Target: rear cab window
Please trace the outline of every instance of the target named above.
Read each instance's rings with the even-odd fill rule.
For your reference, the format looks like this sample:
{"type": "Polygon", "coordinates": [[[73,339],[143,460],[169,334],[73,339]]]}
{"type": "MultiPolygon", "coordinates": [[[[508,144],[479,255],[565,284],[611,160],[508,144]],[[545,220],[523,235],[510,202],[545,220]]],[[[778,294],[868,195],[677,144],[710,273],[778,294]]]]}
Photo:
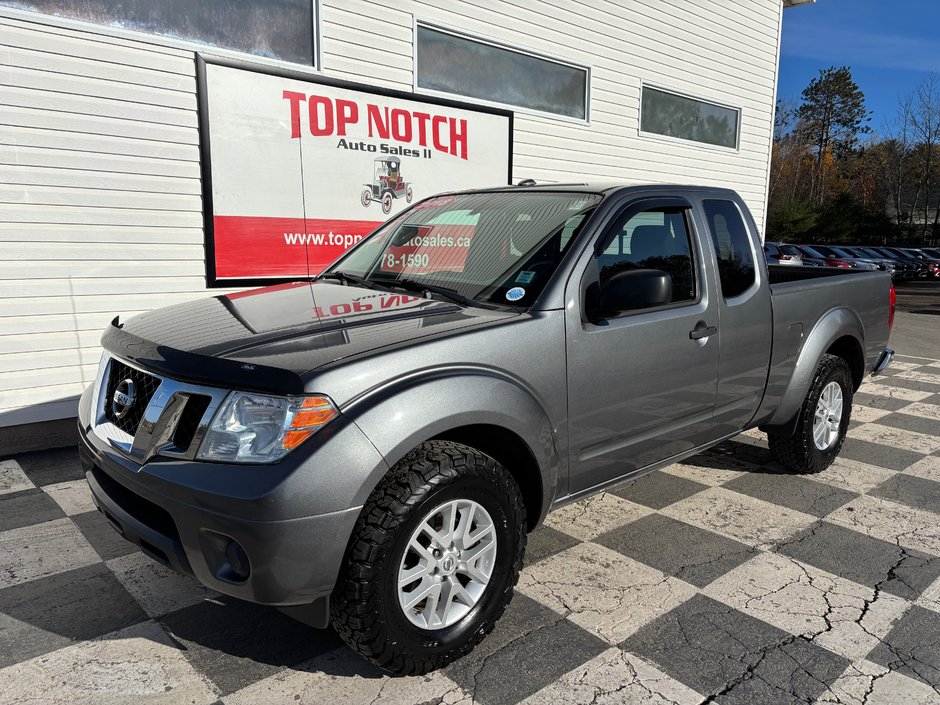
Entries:
{"type": "Polygon", "coordinates": [[[756,270],[752,246],[752,241],[740,211],[734,202],[722,199],[705,199],[702,203],[709,231],[715,251],[722,294],[727,299],[741,295],[750,289],[756,282],[756,270]]]}

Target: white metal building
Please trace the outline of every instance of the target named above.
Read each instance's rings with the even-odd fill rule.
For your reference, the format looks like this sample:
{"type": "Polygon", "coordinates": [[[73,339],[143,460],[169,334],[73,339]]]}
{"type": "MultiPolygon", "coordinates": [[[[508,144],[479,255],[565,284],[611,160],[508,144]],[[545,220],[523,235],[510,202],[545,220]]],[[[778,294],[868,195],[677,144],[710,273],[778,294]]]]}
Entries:
{"type": "Polygon", "coordinates": [[[95,375],[101,329],[113,318],[227,290],[208,287],[201,162],[196,54],[308,77],[339,79],[377,88],[511,110],[511,178],[553,181],[591,179],[714,184],[738,189],[761,224],[765,210],[782,11],[789,0],[578,0],[561,4],[550,0],[402,0],[392,3],[369,0],[250,0],[198,3],[176,0],[119,3],[114,0],[0,0],[0,427],[74,416],[76,398],[95,375]],[[209,23],[190,4],[218,10],[209,23]]]}

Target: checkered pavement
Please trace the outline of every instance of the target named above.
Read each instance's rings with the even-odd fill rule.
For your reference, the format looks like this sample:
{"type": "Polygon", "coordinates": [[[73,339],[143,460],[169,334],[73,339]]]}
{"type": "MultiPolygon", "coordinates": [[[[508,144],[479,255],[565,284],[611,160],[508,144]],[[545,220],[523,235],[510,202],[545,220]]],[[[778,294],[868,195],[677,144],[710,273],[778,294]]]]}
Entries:
{"type": "Polygon", "coordinates": [[[839,460],[825,472],[808,478],[782,474],[758,431],[747,433],[687,461],[557,511],[532,536],[515,598],[493,633],[470,656],[426,677],[388,678],[345,648],[331,631],[313,631],[275,611],[224,597],[162,567],[119,538],[93,507],[74,449],[28,454],[0,461],[0,703],[172,703],[241,705],[279,703],[633,703],[940,703],[940,361],[900,357],[887,376],[866,383],[857,395],[849,437],[839,460]]]}

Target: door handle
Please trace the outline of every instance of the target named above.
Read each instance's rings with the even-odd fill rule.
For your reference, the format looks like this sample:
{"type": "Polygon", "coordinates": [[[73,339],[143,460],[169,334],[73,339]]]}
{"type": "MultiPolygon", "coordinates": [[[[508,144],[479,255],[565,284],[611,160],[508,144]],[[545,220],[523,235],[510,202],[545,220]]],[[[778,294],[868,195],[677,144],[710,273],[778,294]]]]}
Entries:
{"type": "Polygon", "coordinates": [[[699,322],[693,330],[689,334],[690,339],[694,340],[698,340],[710,337],[718,332],[717,326],[706,326],[703,322],[699,322]]]}

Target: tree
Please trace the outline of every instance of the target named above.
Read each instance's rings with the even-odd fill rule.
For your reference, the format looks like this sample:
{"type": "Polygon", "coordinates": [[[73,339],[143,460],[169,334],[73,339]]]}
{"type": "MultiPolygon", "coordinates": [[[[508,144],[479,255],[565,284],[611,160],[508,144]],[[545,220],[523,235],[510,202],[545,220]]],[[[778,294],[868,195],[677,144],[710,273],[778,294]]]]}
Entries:
{"type": "MultiPolygon", "coordinates": [[[[881,143],[886,162],[885,176],[887,181],[887,188],[890,194],[888,201],[893,212],[895,226],[899,230],[903,227],[910,227],[913,219],[914,207],[908,208],[911,186],[915,180],[913,176],[913,142],[911,136],[911,117],[913,110],[913,103],[911,97],[900,100],[897,116],[886,124],[884,131],[885,139],[881,143]]],[[[914,198],[915,204],[919,196],[915,193],[914,198]]]]}
{"type": "Polygon", "coordinates": [[[804,200],[791,200],[787,201],[771,201],[768,211],[766,230],[766,236],[768,241],[800,242],[814,239],[812,235],[818,216],[811,204],[804,200]]]}
{"type": "MultiPolygon", "coordinates": [[[[932,226],[930,220],[932,187],[940,176],[940,118],[940,80],[936,74],[930,73],[919,85],[912,96],[908,99],[910,106],[907,111],[907,116],[913,141],[915,142],[914,155],[919,171],[919,192],[923,191],[923,221],[921,231],[921,237],[926,240],[929,232],[936,233],[940,219],[940,203],[936,204],[932,226]]],[[[912,211],[918,207],[916,201],[912,206],[912,211]]]]}
{"type": "Polygon", "coordinates": [[[821,69],[818,77],[814,78],[802,93],[802,102],[797,112],[800,122],[797,129],[803,132],[812,146],[815,157],[815,166],[809,196],[817,203],[822,203],[833,191],[825,181],[826,162],[842,159],[857,148],[860,135],[869,132],[870,112],[866,109],[864,95],[852,77],[850,67],[832,67],[821,69]]]}

